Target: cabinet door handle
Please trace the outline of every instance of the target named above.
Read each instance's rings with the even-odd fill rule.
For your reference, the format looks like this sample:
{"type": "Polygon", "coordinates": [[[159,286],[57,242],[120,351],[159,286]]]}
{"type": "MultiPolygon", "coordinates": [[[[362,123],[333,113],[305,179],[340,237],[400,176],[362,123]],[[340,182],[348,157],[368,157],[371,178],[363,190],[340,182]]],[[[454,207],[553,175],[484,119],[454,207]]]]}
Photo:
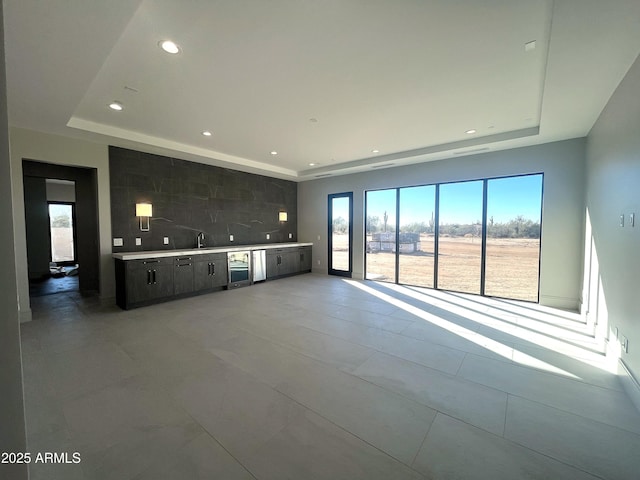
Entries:
{"type": "Polygon", "coordinates": [[[156,281],[156,271],[155,269],[152,271],[153,273],[152,275],[153,281],[154,286],[157,282],[156,281]]]}
{"type": "Polygon", "coordinates": [[[215,274],[215,263],[211,263],[210,266],[211,264],[211,275],[214,276],[215,274]]]}
{"type": "Polygon", "coordinates": [[[151,270],[147,270],[147,283],[149,286],[152,282],[151,270]]]}
{"type": "Polygon", "coordinates": [[[144,261],[143,264],[148,264],[155,263],[159,263],[159,260],[147,260],[149,261],[144,261]]]}

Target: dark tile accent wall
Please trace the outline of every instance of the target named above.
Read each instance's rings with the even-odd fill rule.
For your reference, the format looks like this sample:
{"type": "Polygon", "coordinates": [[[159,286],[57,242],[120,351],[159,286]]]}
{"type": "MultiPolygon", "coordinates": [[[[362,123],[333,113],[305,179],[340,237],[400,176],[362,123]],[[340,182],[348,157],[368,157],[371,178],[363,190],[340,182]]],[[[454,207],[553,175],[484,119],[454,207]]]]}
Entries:
{"type": "Polygon", "coordinates": [[[113,247],[113,252],[195,248],[197,233],[204,232],[206,246],[218,246],[292,242],[297,241],[297,183],[284,180],[110,146],[109,150],[112,236],[123,239],[123,247],[113,247]],[[149,232],[140,231],[139,220],[135,215],[135,205],[142,202],[151,202],[153,209],[149,232]],[[279,211],[287,211],[288,222],[278,222],[279,211]],[[141,238],[142,246],[135,246],[135,238],[141,238]],[[164,246],[163,237],[169,237],[169,244],[164,246]],[[234,241],[230,242],[230,235],[234,235],[234,241]]]}

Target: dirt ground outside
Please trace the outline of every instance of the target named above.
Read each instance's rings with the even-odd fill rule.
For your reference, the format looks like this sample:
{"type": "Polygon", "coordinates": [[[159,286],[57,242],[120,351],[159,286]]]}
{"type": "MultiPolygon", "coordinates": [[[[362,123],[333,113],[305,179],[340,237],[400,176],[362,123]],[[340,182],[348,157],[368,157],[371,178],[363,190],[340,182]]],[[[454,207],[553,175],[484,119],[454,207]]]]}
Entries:
{"type": "MultiPolygon", "coordinates": [[[[494,239],[488,238],[487,243],[487,250],[485,284],[485,295],[538,302],[539,251],[539,239],[494,239]]],[[[439,244],[439,258],[438,289],[480,294],[481,239],[476,237],[441,237],[439,244]]],[[[434,236],[422,234],[420,239],[419,250],[411,253],[401,253],[399,260],[399,283],[433,288],[434,250],[434,236]]],[[[384,251],[366,252],[366,279],[394,282],[395,264],[395,253],[384,251]]],[[[342,266],[345,271],[348,267],[347,249],[348,241],[347,235],[334,235],[334,265],[342,266]]]]}
{"type": "Polygon", "coordinates": [[[53,261],[57,262],[72,261],[74,260],[73,242],[73,231],[71,228],[53,227],[51,229],[51,244],[53,261]]]}

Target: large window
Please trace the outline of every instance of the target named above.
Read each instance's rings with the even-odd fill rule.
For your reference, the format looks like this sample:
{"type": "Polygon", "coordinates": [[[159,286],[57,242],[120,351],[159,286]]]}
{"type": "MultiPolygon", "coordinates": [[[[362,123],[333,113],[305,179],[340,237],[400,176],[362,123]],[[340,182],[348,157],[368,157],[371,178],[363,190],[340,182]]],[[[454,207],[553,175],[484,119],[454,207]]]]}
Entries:
{"type": "Polygon", "coordinates": [[[485,295],[533,301],[538,300],[539,255],[540,250],[542,178],[541,174],[527,176],[492,179],[487,181],[487,226],[485,280],[485,295]]]}
{"type": "Polygon", "coordinates": [[[370,279],[396,282],[396,260],[396,201],[397,189],[370,191],[366,193],[366,239],[365,252],[366,278],[370,279]]]}
{"type": "Polygon", "coordinates": [[[530,301],[538,301],[543,174],[529,175],[370,191],[366,192],[365,213],[366,221],[365,278],[446,290],[530,301]]]}
{"type": "Polygon", "coordinates": [[[469,293],[480,294],[481,284],[482,232],[483,192],[483,181],[478,181],[444,184],[440,186],[439,204],[438,269],[438,288],[442,289],[469,293]]]}
{"type": "Polygon", "coordinates": [[[400,227],[399,236],[399,272],[398,283],[428,287],[434,287],[435,241],[435,216],[436,212],[435,203],[435,185],[401,188],[399,192],[399,223],[400,227]]]}

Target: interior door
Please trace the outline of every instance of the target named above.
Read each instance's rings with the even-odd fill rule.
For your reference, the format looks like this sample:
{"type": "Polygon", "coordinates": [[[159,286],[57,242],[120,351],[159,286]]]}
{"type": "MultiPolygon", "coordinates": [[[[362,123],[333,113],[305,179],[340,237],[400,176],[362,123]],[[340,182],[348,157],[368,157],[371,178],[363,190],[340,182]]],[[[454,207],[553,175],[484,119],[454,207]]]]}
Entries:
{"type": "Polygon", "coordinates": [[[353,230],[353,192],[344,192],[346,193],[332,194],[328,196],[328,274],[348,277],[352,277],[352,252],[353,230]]]}

